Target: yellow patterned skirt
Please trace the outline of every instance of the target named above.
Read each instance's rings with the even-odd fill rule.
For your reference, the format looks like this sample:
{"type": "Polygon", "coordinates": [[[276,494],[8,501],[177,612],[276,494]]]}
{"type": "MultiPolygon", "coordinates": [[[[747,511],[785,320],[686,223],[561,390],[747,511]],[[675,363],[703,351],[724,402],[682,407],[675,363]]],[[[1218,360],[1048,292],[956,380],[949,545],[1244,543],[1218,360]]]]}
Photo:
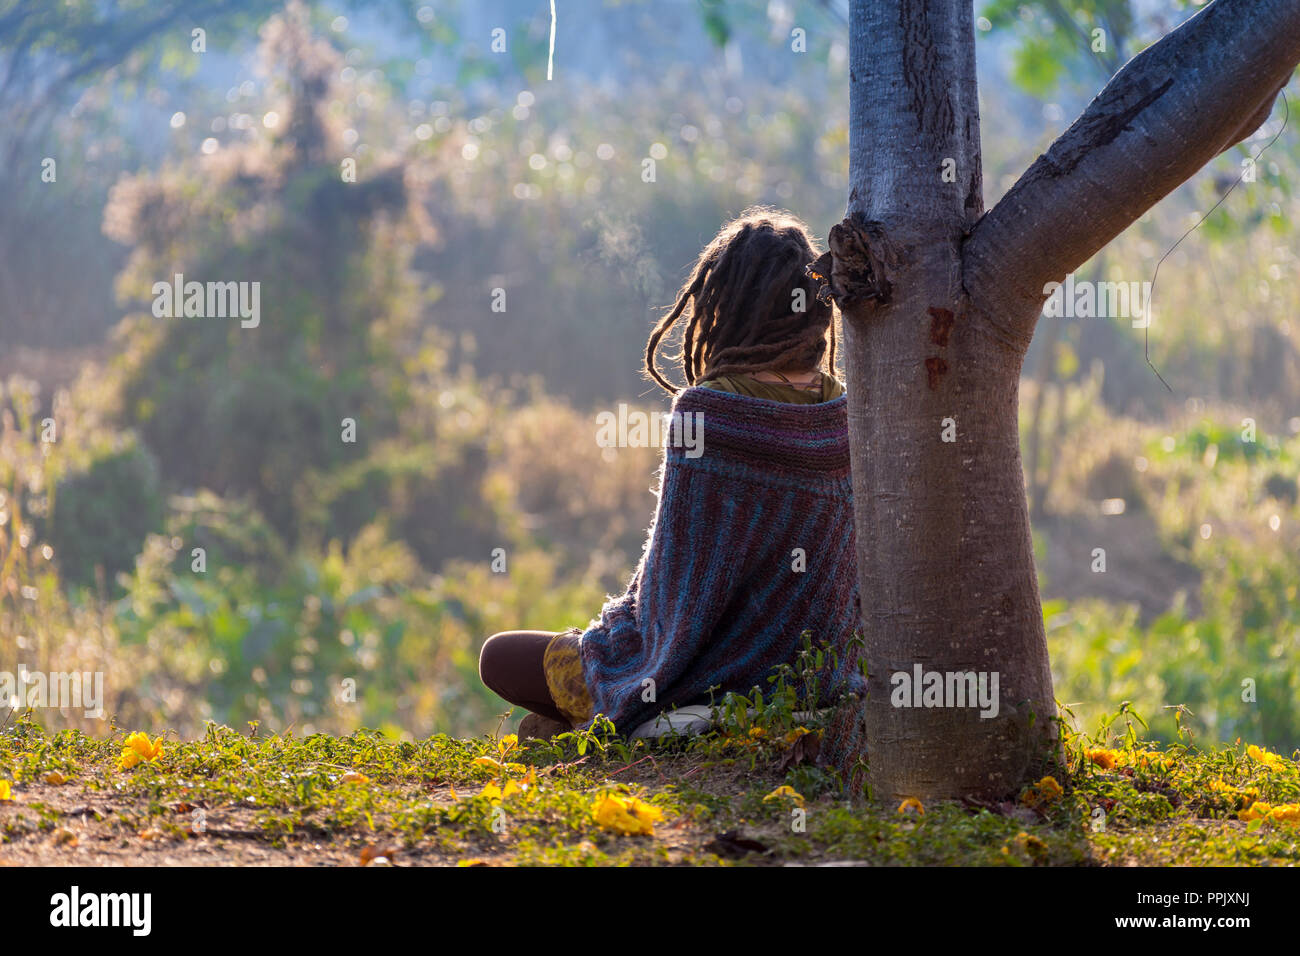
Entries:
{"type": "Polygon", "coordinates": [[[557,709],[575,727],[585,723],[592,718],[593,702],[584,679],[579,649],[582,631],[572,629],[552,637],[544,652],[543,667],[546,683],[557,709]]]}

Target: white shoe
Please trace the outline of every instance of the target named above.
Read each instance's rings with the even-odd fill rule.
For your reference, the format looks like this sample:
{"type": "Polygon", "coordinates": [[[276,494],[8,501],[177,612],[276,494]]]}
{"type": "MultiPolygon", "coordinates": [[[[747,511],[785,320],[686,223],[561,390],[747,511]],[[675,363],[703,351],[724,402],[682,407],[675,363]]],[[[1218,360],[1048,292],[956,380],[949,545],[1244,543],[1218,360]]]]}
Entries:
{"type": "MultiPolygon", "coordinates": [[[[690,705],[667,712],[640,725],[633,732],[630,739],[656,739],[671,736],[693,736],[705,733],[712,728],[715,721],[715,710],[708,705],[690,705]]],[[[817,718],[826,716],[830,711],[811,711],[795,712],[793,719],[800,724],[808,723],[817,718]]]]}
{"type": "Polygon", "coordinates": [[[693,736],[707,732],[712,727],[714,720],[714,711],[709,705],[690,705],[666,712],[638,726],[631,735],[631,740],[640,739],[659,738],[671,736],[693,736]]]}

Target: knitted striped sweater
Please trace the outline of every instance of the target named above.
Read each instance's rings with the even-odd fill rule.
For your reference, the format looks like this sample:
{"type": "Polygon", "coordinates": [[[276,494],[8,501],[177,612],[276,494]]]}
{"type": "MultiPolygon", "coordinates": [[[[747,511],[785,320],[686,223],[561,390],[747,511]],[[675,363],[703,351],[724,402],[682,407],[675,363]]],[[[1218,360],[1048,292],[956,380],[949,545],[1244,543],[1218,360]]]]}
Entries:
{"type": "MultiPolygon", "coordinates": [[[[766,678],[775,665],[794,662],[806,629],[816,642],[831,641],[841,650],[858,625],[859,613],[845,397],[814,405],[786,404],[693,386],[678,394],[672,413],[701,426],[701,446],[675,441],[675,429],[665,449],[658,504],[643,554],[625,594],[608,602],[579,642],[583,674],[597,714],[605,714],[622,733],[674,706],[708,702],[709,687],[748,694],[755,685],[767,692],[766,678]]],[[[862,690],[861,679],[843,667],[829,682],[825,696],[845,690],[862,690]]]]}

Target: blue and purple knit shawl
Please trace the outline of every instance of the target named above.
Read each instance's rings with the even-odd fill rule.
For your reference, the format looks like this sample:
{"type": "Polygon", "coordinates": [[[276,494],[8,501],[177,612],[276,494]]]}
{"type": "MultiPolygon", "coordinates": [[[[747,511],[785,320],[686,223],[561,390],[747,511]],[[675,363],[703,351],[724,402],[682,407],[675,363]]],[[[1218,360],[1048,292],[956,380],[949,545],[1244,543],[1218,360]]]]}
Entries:
{"type": "MultiPolygon", "coordinates": [[[[625,595],[609,600],[580,640],[583,673],[597,714],[604,714],[623,733],[675,706],[708,702],[710,687],[747,694],[756,686],[768,692],[767,677],[776,665],[795,662],[803,631],[811,631],[815,643],[832,642],[841,650],[858,625],[857,576],[845,397],[813,405],[780,403],[694,386],[678,394],[672,412],[701,424],[702,451],[670,440],[665,449],[658,504],[643,554],[625,595]]],[[[832,692],[858,688],[837,674],[832,692]]]]}

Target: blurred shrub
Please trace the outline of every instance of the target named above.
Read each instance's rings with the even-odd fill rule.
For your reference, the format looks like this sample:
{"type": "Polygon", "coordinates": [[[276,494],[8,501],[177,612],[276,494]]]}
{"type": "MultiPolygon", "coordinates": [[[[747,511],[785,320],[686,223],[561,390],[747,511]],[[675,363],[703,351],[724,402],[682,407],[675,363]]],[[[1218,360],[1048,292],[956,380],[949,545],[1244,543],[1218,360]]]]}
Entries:
{"type": "Polygon", "coordinates": [[[408,544],[424,567],[439,568],[450,558],[487,558],[492,548],[509,544],[492,504],[484,499],[483,484],[487,468],[487,452],[478,442],[449,443],[408,445],[385,445],[362,461],[316,475],[304,482],[300,494],[301,527],[305,540],[319,542],[332,537],[350,541],[366,526],[377,521],[389,535],[408,544]]]}
{"type": "Polygon", "coordinates": [[[1193,461],[1206,462],[1211,468],[1218,460],[1241,459],[1251,462],[1261,459],[1276,459],[1280,452],[1280,444],[1276,436],[1257,434],[1256,440],[1244,440],[1242,426],[1229,425],[1206,418],[1202,418],[1175,435],[1160,440],[1158,447],[1153,444],[1150,450],[1152,454],[1177,458],[1190,457],[1193,461]]]}
{"type": "Polygon", "coordinates": [[[1300,491],[1296,476],[1279,473],[1273,473],[1268,476],[1263,485],[1264,493],[1284,504],[1294,506],[1300,498],[1300,491]]]}
{"type": "Polygon", "coordinates": [[[1123,499],[1129,512],[1145,510],[1140,474],[1134,468],[1132,456],[1116,451],[1088,472],[1085,487],[1089,500],[1100,501],[1106,499],[1123,499]]]}
{"type": "Polygon", "coordinates": [[[1144,629],[1138,625],[1136,606],[1118,607],[1099,601],[1045,602],[1044,611],[1058,700],[1072,705],[1086,729],[1118,701],[1129,700],[1151,720],[1152,733],[1169,742],[1177,738],[1172,708],[1183,704],[1192,712],[1182,723],[1207,742],[1229,742],[1238,737],[1287,753],[1300,744],[1300,642],[1300,559],[1294,553],[1263,555],[1244,547],[1228,545],[1226,559],[1208,572],[1202,591],[1203,615],[1192,620],[1179,606],[1144,629]]]}
{"type": "Polygon", "coordinates": [[[149,451],[133,439],[126,439],[118,445],[93,456],[85,466],[62,476],[54,490],[45,538],[55,551],[66,584],[94,586],[100,568],[101,580],[110,585],[120,572],[128,570],[146,535],[162,528],[164,511],[156,463],[149,451]]]}
{"type": "Polygon", "coordinates": [[[175,495],[168,501],[167,535],[172,539],[169,543],[180,551],[176,567],[179,573],[187,573],[193,564],[192,549],[202,548],[208,569],[224,565],[249,567],[258,571],[263,580],[273,579],[283,572],[288,560],[285,543],[254,506],[246,500],[224,498],[204,489],[193,495],[175,495]]]}
{"type": "Polygon", "coordinates": [[[441,731],[464,735],[486,732],[508,707],[477,680],[477,650],[492,631],[522,626],[560,629],[587,621],[599,606],[601,594],[590,582],[558,582],[553,559],[533,550],[510,555],[505,573],[493,574],[484,562],[455,567],[455,573],[426,582],[411,551],[371,524],[345,547],[334,541],[320,557],[298,556],[280,584],[266,584],[251,568],[220,565],[203,574],[174,571],[177,554],[168,538],[153,535],[139,558],[127,596],[118,604],[112,621],[124,646],[144,646],[153,671],[123,690],[128,701],[161,714],[170,724],[192,734],[208,718],[236,725],[253,719],[275,728],[293,723],[303,731],[347,732],[362,726],[385,727],[406,737],[441,731]]]}
{"type": "Polygon", "coordinates": [[[415,244],[433,234],[417,198],[417,183],[396,163],[370,165],[356,182],[342,182],[343,123],[329,108],[343,63],[340,53],[313,33],[296,7],[264,30],[261,54],[269,74],[267,103],[285,122],[204,153],[124,178],[116,184],[105,212],[105,232],[132,250],[117,285],[124,302],[150,304],[155,283],[179,273],[192,282],[238,282],[259,290],[259,321],[244,328],[244,315],[163,317],[148,313],[127,316],[118,332],[119,351],[106,376],[112,424],[135,429],[158,459],[165,491],[186,493],[204,487],[224,496],[249,499],[276,530],[294,545],[297,532],[294,503],[298,486],[308,475],[348,465],[396,434],[421,385],[442,373],[444,358],[417,326],[421,294],[407,268],[415,244]],[[348,420],[356,433],[343,434],[348,420]]]}
{"type": "MultiPolygon", "coordinates": [[[[640,553],[656,503],[652,489],[662,453],[658,448],[601,448],[597,443],[596,413],[580,411],[552,398],[534,394],[523,406],[500,415],[491,467],[491,490],[504,498],[508,506],[503,511],[516,522],[516,538],[530,541],[560,556],[562,569],[579,572],[589,567],[612,589],[622,585],[640,553]]],[[[637,406],[650,414],[659,412],[653,402],[637,406]]]]}

